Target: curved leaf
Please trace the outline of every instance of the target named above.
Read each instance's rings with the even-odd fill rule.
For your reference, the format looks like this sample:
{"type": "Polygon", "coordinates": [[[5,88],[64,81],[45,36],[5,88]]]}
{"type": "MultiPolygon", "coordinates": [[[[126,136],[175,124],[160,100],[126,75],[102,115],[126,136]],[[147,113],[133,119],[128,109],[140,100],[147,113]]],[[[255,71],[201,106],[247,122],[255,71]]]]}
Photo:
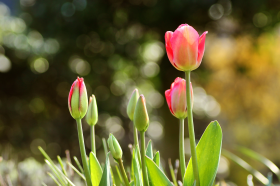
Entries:
{"type": "MultiPolygon", "coordinates": [[[[214,182],[217,171],[218,166],[221,152],[222,140],[222,131],[220,126],[218,122],[216,121],[212,121],[208,126],[202,136],[196,148],[197,152],[198,163],[200,182],[200,186],[212,186],[213,182],[214,182]]],[[[192,159],[190,159],[187,168],[184,178],[184,186],[192,186],[194,182],[194,179],[192,163],[192,159]]]]}
{"type": "Polygon", "coordinates": [[[154,161],[147,156],[146,155],[145,159],[148,172],[150,186],[173,186],[173,185],[164,174],[160,169],[155,163],[154,161]]]}
{"type": "Polygon", "coordinates": [[[90,154],[90,168],[91,178],[92,186],[98,186],[102,176],[102,169],[94,153],[92,151],[90,154]]]}

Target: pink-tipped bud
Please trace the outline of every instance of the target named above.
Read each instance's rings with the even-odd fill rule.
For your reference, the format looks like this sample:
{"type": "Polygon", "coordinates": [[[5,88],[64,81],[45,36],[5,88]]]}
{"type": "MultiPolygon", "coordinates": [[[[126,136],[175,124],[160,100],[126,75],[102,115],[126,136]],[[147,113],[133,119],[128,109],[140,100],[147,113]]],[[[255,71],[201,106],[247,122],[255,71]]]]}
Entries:
{"type": "Polygon", "coordinates": [[[133,122],[134,120],[134,125],[136,126],[137,130],[141,132],[145,132],[147,129],[149,125],[149,118],[148,113],[146,107],[146,103],[144,95],[140,95],[140,96],[138,100],[135,108],[133,122]]]}
{"type": "Polygon", "coordinates": [[[79,76],[74,82],[71,87],[68,99],[68,105],[70,113],[74,119],[82,119],[85,115],[87,111],[88,107],[88,100],[86,86],[85,86],[83,78],[79,78],[79,76]]]}

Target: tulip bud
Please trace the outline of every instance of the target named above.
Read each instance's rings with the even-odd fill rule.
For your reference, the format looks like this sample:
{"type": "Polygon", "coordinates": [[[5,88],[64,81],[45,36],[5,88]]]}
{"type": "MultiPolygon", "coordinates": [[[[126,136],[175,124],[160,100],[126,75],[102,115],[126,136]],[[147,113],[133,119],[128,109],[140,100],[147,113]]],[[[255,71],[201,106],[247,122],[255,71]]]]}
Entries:
{"type": "Polygon", "coordinates": [[[98,111],[96,101],[96,99],[94,95],[93,95],[90,97],[88,110],[86,116],[86,120],[88,124],[92,126],[96,124],[98,120],[98,111]]]}
{"type": "Polygon", "coordinates": [[[140,95],[139,99],[138,100],[136,105],[134,114],[134,118],[133,120],[136,127],[138,131],[143,132],[145,132],[147,129],[149,125],[149,117],[147,112],[145,99],[144,95],[140,95]]]}
{"type": "Polygon", "coordinates": [[[108,140],[108,145],[114,159],[120,159],[122,158],[122,154],[123,154],[122,150],[117,140],[112,133],[111,135],[110,133],[108,140]]]}
{"type": "Polygon", "coordinates": [[[85,115],[87,111],[88,107],[88,103],[87,92],[83,79],[78,77],[74,82],[71,87],[68,99],[68,105],[70,113],[74,119],[82,119],[85,115]]]}
{"type": "MultiPolygon", "coordinates": [[[[167,103],[172,114],[176,117],[180,119],[183,119],[187,117],[187,109],[186,90],[186,82],[184,79],[177,77],[174,82],[173,84],[172,82],[171,88],[165,91],[165,95],[167,102],[167,103]]],[[[193,93],[192,84],[190,84],[191,92],[192,106],[193,104],[193,93]]]]}
{"type": "Polygon", "coordinates": [[[138,97],[139,99],[139,94],[138,89],[135,89],[132,93],[132,94],[129,101],[127,108],[127,115],[129,116],[130,120],[132,120],[133,122],[133,120],[135,109],[137,103],[138,97]]]}
{"type": "Polygon", "coordinates": [[[198,33],[193,27],[192,27],[186,24],[182,24],[174,31],[176,32],[167,31],[165,35],[165,44],[168,57],[172,65],[177,69],[181,71],[190,71],[194,70],[200,66],[204,54],[205,46],[205,41],[206,35],[208,32],[204,32],[200,37],[198,33]]]}

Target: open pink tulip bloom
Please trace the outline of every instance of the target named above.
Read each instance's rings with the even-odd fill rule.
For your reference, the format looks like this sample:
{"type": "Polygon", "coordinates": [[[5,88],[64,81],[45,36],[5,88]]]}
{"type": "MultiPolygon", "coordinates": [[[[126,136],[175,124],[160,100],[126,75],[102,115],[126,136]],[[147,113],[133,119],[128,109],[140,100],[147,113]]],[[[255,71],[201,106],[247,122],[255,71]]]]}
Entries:
{"type": "MultiPolygon", "coordinates": [[[[179,77],[178,76],[172,84],[171,83],[171,88],[165,91],[165,95],[167,102],[168,105],[171,112],[176,118],[183,119],[187,117],[187,109],[186,90],[186,80],[179,77]]],[[[193,104],[193,93],[192,84],[190,84],[191,92],[191,96],[192,102],[193,104]]]]}
{"type": "Polygon", "coordinates": [[[200,66],[203,56],[205,48],[205,42],[206,34],[209,32],[205,31],[200,37],[197,31],[192,27],[187,24],[182,24],[174,31],[176,32],[167,31],[165,35],[165,40],[166,44],[165,44],[168,57],[172,65],[177,69],[181,71],[190,71],[194,70],[200,66]]]}

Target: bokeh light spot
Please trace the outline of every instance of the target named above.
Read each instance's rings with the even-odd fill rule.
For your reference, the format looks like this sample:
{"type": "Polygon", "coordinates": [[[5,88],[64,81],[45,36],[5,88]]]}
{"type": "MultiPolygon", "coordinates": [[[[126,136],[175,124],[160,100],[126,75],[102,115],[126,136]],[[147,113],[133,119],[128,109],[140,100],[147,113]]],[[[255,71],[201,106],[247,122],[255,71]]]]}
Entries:
{"type": "Polygon", "coordinates": [[[41,153],[38,148],[38,146],[43,147],[41,148],[46,149],[46,144],[44,140],[39,138],[38,139],[34,139],[31,143],[30,146],[31,152],[35,154],[36,155],[42,154],[41,153]]]}
{"type": "Polygon", "coordinates": [[[159,72],[160,70],[159,65],[153,62],[149,62],[143,66],[142,69],[142,73],[147,77],[152,78],[150,77],[155,77],[159,72]]]}
{"type": "Polygon", "coordinates": [[[218,20],[218,19],[222,18],[222,17],[224,14],[224,9],[222,5],[217,3],[218,4],[213,4],[209,9],[208,14],[209,12],[209,17],[214,20],[218,20]]]}
{"type": "Polygon", "coordinates": [[[38,58],[34,60],[31,64],[31,70],[35,73],[43,73],[47,71],[49,67],[49,62],[44,58],[38,58]]]}
{"type": "Polygon", "coordinates": [[[256,27],[263,27],[267,24],[268,20],[268,17],[263,13],[259,13],[255,14],[253,18],[253,22],[256,27]]]}
{"type": "Polygon", "coordinates": [[[45,109],[45,105],[43,100],[39,98],[35,98],[33,99],[32,99],[29,105],[30,110],[34,113],[39,113],[41,112],[45,109]]]}
{"type": "Polygon", "coordinates": [[[74,15],[76,7],[75,9],[75,5],[74,7],[73,3],[67,2],[63,4],[61,8],[61,14],[65,17],[70,17],[74,15]]]}
{"type": "Polygon", "coordinates": [[[151,122],[147,130],[148,135],[155,140],[159,140],[162,139],[164,130],[162,125],[158,121],[155,121],[151,122]]]}
{"type": "Polygon", "coordinates": [[[12,65],[11,64],[10,60],[5,56],[1,54],[0,55],[0,72],[4,73],[9,71],[10,70],[12,65]]]}

